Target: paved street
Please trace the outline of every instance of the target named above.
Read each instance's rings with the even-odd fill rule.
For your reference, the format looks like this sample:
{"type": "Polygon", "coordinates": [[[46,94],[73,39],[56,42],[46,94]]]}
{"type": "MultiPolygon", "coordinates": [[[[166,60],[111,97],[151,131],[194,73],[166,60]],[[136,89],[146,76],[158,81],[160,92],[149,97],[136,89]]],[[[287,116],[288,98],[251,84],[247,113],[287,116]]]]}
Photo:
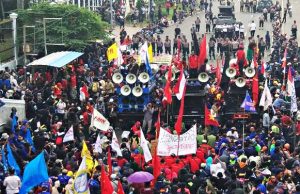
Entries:
{"type": "MultiPolygon", "coordinates": [[[[259,30],[258,25],[259,27],[259,21],[258,19],[261,13],[256,13],[240,12],[239,8],[240,4],[238,0],[235,0],[235,13],[237,20],[244,23],[246,36],[250,35],[249,34],[248,24],[253,20],[254,20],[257,26],[256,35],[264,36],[267,30],[272,31],[271,22],[265,22],[264,30],[259,30]]],[[[205,34],[205,14],[202,10],[202,12],[198,12],[194,16],[190,16],[187,18],[179,25],[183,34],[191,41],[191,36],[190,29],[195,20],[197,16],[200,16],[201,21],[200,34],[205,34]]],[[[287,22],[283,26],[283,31],[289,35],[291,35],[291,26],[295,18],[297,21],[296,13],[300,11],[300,0],[291,0],[293,16],[292,18],[287,17],[287,22]]],[[[173,40],[174,35],[174,31],[176,24],[164,29],[164,33],[160,36],[164,39],[167,34],[173,40]]],[[[137,32],[140,28],[134,27],[126,26],[126,30],[129,35],[131,35],[137,32]]],[[[212,2],[214,3],[212,9],[215,16],[220,12],[218,11],[219,1],[215,0],[212,2]]],[[[118,38],[119,35],[119,28],[117,27],[114,33],[118,38]]],[[[209,33],[207,38],[208,38],[214,33],[209,33]]],[[[284,7],[286,6],[286,2],[284,0],[284,7]]],[[[298,42],[300,40],[298,35],[298,42]]]]}

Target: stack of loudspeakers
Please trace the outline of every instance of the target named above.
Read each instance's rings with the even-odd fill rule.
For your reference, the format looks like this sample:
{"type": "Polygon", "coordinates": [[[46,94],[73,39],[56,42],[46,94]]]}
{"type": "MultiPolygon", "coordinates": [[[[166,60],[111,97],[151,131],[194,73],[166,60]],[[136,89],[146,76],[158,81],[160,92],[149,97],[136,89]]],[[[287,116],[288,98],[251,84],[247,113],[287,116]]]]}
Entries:
{"type": "MultiPolygon", "coordinates": [[[[229,63],[229,68],[227,68],[225,72],[227,77],[228,77],[231,79],[231,83],[235,83],[236,86],[240,88],[242,88],[246,85],[247,81],[244,77],[241,76],[242,72],[239,73],[240,74],[239,77],[236,77],[238,73],[238,69],[237,59],[231,59],[229,63]]],[[[255,69],[251,67],[247,67],[244,71],[245,76],[249,79],[248,80],[248,81],[252,81],[252,79],[255,75],[255,69]]]]}
{"type": "Polygon", "coordinates": [[[119,84],[123,86],[117,88],[118,100],[118,111],[119,113],[134,112],[142,112],[144,108],[150,101],[150,95],[151,91],[155,85],[155,83],[151,82],[150,81],[150,77],[148,73],[144,72],[142,72],[137,76],[131,73],[128,73],[124,79],[123,75],[120,73],[114,73],[112,79],[115,84],[119,84]],[[148,87],[145,86],[148,85],[148,87]]]}

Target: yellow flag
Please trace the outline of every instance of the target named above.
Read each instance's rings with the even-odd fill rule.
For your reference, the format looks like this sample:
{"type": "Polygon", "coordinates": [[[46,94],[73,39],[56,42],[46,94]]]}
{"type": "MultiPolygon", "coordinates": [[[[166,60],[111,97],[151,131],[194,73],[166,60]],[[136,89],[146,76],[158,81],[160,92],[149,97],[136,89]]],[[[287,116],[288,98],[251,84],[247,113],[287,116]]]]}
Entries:
{"type": "Polygon", "coordinates": [[[118,47],[116,43],[112,44],[107,50],[107,57],[109,62],[118,57],[118,47]]]}
{"type": "Polygon", "coordinates": [[[81,155],[82,159],[85,155],[86,159],[86,165],[88,170],[91,171],[99,164],[97,163],[99,162],[95,161],[95,164],[89,150],[88,149],[87,145],[86,144],[84,140],[83,143],[81,155]]]}
{"type": "Polygon", "coordinates": [[[149,62],[152,63],[153,61],[153,54],[152,49],[152,45],[151,43],[148,47],[148,48],[149,62]]]}

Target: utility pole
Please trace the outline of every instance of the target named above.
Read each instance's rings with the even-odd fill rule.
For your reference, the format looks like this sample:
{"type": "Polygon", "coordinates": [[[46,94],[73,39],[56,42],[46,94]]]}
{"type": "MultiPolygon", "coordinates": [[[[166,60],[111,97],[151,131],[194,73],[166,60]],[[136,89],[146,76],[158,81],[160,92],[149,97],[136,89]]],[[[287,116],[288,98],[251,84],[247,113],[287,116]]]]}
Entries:
{"type": "Polygon", "coordinates": [[[111,16],[110,20],[112,21],[110,21],[111,25],[111,29],[113,29],[113,5],[112,7],[113,3],[112,5],[112,0],[110,0],[110,8],[111,16]]]}
{"type": "Polygon", "coordinates": [[[33,38],[33,54],[30,55],[35,55],[35,26],[28,26],[24,25],[23,28],[23,44],[24,60],[24,66],[26,65],[27,61],[27,56],[29,52],[31,52],[32,47],[31,49],[30,47],[27,43],[26,36],[27,36],[27,32],[26,29],[28,28],[32,28],[34,29],[33,38]]]}
{"type": "Polygon", "coordinates": [[[77,0],[78,7],[80,8],[81,6],[80,5],[80,1],[82,0],[77,0]]]}
{"type": "Polygon", "coordinates": [[[16,20],[18,16],[18,14],[14,13],[12,13],[8,16],[10,16],[10,19],[12,19],[12,24],[13,36],[14,52],[14,58],[16,67],[18,65],[18,61],[17,58],[18,60],[17,45],[16,41],[17,33],[17,25],[16,20]]]}

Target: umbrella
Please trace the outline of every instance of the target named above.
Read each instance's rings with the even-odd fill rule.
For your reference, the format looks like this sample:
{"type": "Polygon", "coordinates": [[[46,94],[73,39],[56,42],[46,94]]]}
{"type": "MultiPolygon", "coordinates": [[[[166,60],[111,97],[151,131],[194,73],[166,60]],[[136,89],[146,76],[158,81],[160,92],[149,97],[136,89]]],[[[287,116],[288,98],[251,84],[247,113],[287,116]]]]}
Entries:
{"type": "Polygon", "coordinates": [[[139,172],[136,172],[132,174],[127,178],[128,182],[135,183],[140,183],[149,182],[154,179],[153,175],[148,172],[141,171],[137,171],[139,172]]]}

